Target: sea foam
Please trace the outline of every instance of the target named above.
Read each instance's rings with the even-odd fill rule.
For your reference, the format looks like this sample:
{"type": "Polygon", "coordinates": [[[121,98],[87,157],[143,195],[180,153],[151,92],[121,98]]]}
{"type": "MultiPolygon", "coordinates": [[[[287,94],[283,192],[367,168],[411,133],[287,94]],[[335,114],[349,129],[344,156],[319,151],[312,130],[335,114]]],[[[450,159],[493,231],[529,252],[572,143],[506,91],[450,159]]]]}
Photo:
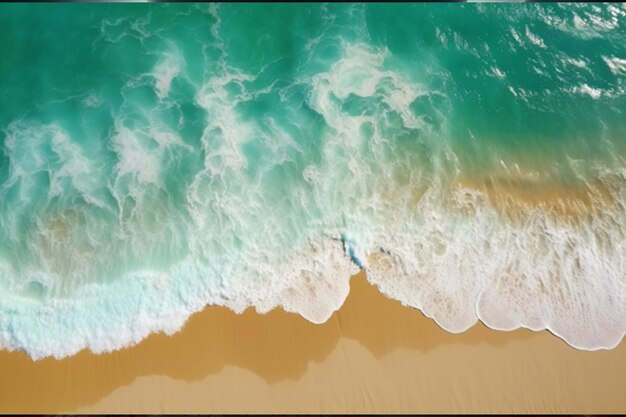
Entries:
{"type": "Polygon", "coordinates": [[[262,314],[278,307],[323,324],[348,296],[350,276],[362,269],[382,293],[422,312],[450,332],[463,332],[479,320],[495,329],[548,329],[576,348],[592,350],[616,347],[626,331],[626,215],[623,202],[626,182],[621,113],[624,98],[618,81],[622,71],[623,47],[583,49],[574,56],[551,51],[601,23],[618,12],[603,8],[589,16],[578,9],[529,9],[522,17],[476,12],[508,41],[485,46],[462,25],[435,27],[416,32],[414,21],[421,19],[418,4],[393,13],[396,23],[377,28],[377,6],[311,5],[304,15],[293,9],[293,19],[320,19],[310,31],[294,26],[295,35],[281,26],[248,25],[255,9],[210,5],[207,9],[176,15],[184,24],[170,23],[170,14],[103,19],[82,52],[92,61],[102,56],[103,75],[86,74],[84,90],[41,89],[38,105],[11,114],[3,129],[0,204],[0,348],[25,351],[34,358],[70,356],[85,348],[98,353],[133,345],[154,332],[176,333],[191,315],[209,305],[225,306],[239,312],[252,307],[262,314]],[[558,77],[549,72],[552,63],[559,68],[558,77]],[[514,58],[526,56],[525,66],[514,58]]]}

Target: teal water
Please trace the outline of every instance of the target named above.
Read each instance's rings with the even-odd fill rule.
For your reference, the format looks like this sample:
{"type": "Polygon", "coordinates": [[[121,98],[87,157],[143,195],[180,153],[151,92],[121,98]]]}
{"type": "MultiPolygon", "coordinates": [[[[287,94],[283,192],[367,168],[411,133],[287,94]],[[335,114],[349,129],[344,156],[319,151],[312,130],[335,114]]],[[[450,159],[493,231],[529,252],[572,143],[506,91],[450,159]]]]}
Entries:
{"type": "Polygon", "coordinates": [[[384,294],[419,309],[449,331],[462,332],[479,320],[496,329],[547,328],[578,349],[614,348],[626,331],[626,217],[623,209],[626,178],[626,8],[616,4],[52,4],[4,4],[0,6],[0,151],[0,347],[25,351],[34,358],[71,355],[86,347],[98,353],[136,343],[153,331],[176,332],[190,315],[208,304],[225,305],[239,312],[252,305],[262,313],[279,305],[317,323],[325,321],[346,299],[349,276],[362,268],[384,294]]]}

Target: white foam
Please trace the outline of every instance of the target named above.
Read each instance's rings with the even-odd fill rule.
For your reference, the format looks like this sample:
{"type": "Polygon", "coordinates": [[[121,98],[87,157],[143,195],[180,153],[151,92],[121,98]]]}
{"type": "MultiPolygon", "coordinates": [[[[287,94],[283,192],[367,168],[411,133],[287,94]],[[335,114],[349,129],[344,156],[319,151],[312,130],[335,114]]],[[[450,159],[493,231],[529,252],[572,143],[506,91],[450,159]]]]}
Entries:
{"type": "MultiPolygon", "coordinates": [[[[510,221],[478,190],[453,188],[460,167],[446,140],[446,104],[428,105],[429,119],[411,109],[417,100],[444,96],[395,68],[389,52],[362,43],[345,43],[342,58],[325,70],[295,81],[309,92],[306,103],[326,124],[319,137],[320,161],[296,164],[302,146],[272,117],[248,120],[238,106],[266,90],[249,91],[256,77],[226,65],[201,85],[194,100],[207,114],[199,150],[187,145],[180,136],[149,119],[132,124],[120,111],[110,143],[118,158],[111,190],[120,205],[119,224],[108,219],[98,222],[85,210],[74,224],[64,211],[58,216],[69,238],[56,238],[50,218],[40,219],[40,246],[56,243],[51,257],[35,246],[36,262],[18,272],[0,262],[0,312],[0,339],[0,347],[23,350],[34,358],[69,356],[86,347],[98,353],[134,344],[155,331],[176,332],[190,315],[208,304],[226,306],[238,312],[252,306],[262,313],[280,306],[318,324],[328,319],[347,298],[349,277],[358,270],[350,255],[367,267],[368,279],[389,296],[422,311],[450,332],[460,332],[481,320],[495,329],[547,328],[581,349],[612,348],[626,332],[626,249],[623,233],[626,227],[623,208],[602,207],[600,213],[578,225],[566,223],[540,209],[528,209],[521,222],[510,221]],[[69,298],[49,291],[65,279],[59,259],[85,276],[123,252],[131,259],[152,256],[161,241],[183,253],[161,268],[131,265],[121,275],[106,281],[82,280],[69,298]],[[181,213],[175,212],[161,193],[164,157],[178,148],[203,153],[203,165],[185,191],[188,204],[181,213]],[[268,154],[251,163],[242,150],[251,139],[263,144],[268,154]],[[426,144],[429,154],[407,152],[392,139],[401,134],[414,146],[426,144]],[[31,284],[47,293],[45,297],[24,296],[31,284]],[[253,162],[263,164],[252,179],[246,169],[253,162]],[[78,239],[73,232],[83,227],[83,220],[90,238],[78,239]],[[122,208],[127,194],[134,198],[130,215],[122,208]],[[363,104],[359,111],[345,109],[349,99],[363,104]],[[109,246],[106,225],[119,248],[109,246]],[[87,248],[80,259],[70,248],[87,248]],[[156,220],[146,221],[156,211],[156,220]]],[[[58,180],[69,179],[75,188],[89,193],[96,185],[83,178],[93,163],[66,134],[50,128],[31,130],[17,123],[9,128],[6,143],[11,175],[1,192],[43,170],[56,173],[58,180]],[[50,161],[36,146],[49,143],[61,164],[50,168],[50,161]],[[41,140],[24,140],[33,135],[41,140]]],[[[498,158],[504,172],[521,174],[520,167],[498,158]]],[[[585,84],[577,91],[598,98],[604,94],[585,84]]],[[[617,161],[606,173],[624,173],[617,161]]],[[[531,93],[510,87],[512,93],[525,96],[531,93]]],[[[615,200],[623,200],[622,184],[615,180],[620,193],[615,200]]]]}
{"type": "Polygon", "coordinates": [[[150,149],[149,144],[149,138],[144,137],[140,134],[127,128],[119,122],[116,128],[116,132],[111,139],[112,147],[118,156],[118,161],[117,165],[118,177],[129,175],[133,175],[140,183],[157,183],[159,180],[160,166],[160,148],[155,149],[150,149]]]}
{"type": "Polygon", "coordinates": [[[30,189],[34,186],[32,178],[36,173],[47,172],[50,179],[49,198],[64,193],[63,184],[66,179],[87,199],[98,204],[91,194],[97,189],[103,186],[102,179],[97,165],[86,156],[80,146],[73,142],[62,128],[55,124],[44,125],[24,120],[19,120],[10,124],[6,130],[6,136],[5,146],[10,163],[9,167],[10,177],[7,183],[2,185],[4,189],[19,184],[21,192],[25,200],[30,189]],[[48,147],[52,150],[53,154],[49,154],[48,147]]]}
{"type": "Polygon", "coordinates": [[[303,176],[306,181],[311,183],[315,183],[321,179],[320,174],[321,176],[319,169],[313,165],[308,165],[303,171],[303,176]]]}
{"type": "Polygon", "coordinates": [[[15,313],[0,316],[0,346],[14,350],[24,350],[36,360],[50,355],[59,358],[75,354],[85,347],[97,353],[116,349],[137,343],[151,333],[161,331],[171,334],[180,329],[188,317],[208,304],[223,305],[239,312],[252,305],[262,313],[282,305],[286,310],[299,313],[308,320],[318,323],[326,321],[335,310],[339,308],[347,296],[349,277],[359,269],[349,260],[338,241],[321,238],[281,259],[266,259],[263,253],[253,254],[246,264],[254,269],[246,272],[263,274],[254,279],[254,275],[232,280],[226,288],[214,280],[207,280],[206,274],[215,272],[200,262],[188,259],[173,266],[170,273],[144,270],[130,273],[103,287],[95,284],[83,286],[71,300],[47,299],[40,302],[25,302],[9,293],[3,293],[0,299],[0,309],[15,313]]]}
{"type": "Polygon", "coordinates": [[[585,349],[612,348],[621,340],[626,329],[626,289],[624,279],[624,243],[608,224],[616,219],[608,214],[581,228],[555,223],[544,213],[529,214],[529,219],[523,228],[502,222],[495,211],[475,193],[464,193],[473,209],[474,216],[460,218],[446,215],[444,208],[425,205],[421,213],[423,220],[418,229],[408,228],[404,233],[400,227],[393,228],[394,237],[379,243],[391,254],[378,254],[384,260],[369,264],[369,277],[384,293],[409,305],[421,309],[447,330],[454,332],[464,331],[479,319],[489,326],[500,330],[510,330],[521,326],[537,330],[548,328],[577,348],[585,349]],[[594,230],[601,230],[608,241],[595,240],[594,230]]]}
{"type": "Polygon", "coordinates": [[[520,46],[524,46],[524,43],[519,34],[515,29],[511,28],[510,33],[511,31],[511,34],[515,40],[520,46]]]}
{"type": "Polygon", "coordinates": [[[585,22],[579,15],[575,14],[574,15],[573,20],[574,26],[575,28],[580,30],[585,29],[587,25],[585,22]]]}
{"type": "Polygon", "coordinates": [[[626,60],[618,57],[610,57],[602,56],[602,58],[605,62],[611,71],[615,75],[626,75],[626,60]]]}
{"type": "Polygon", "coordinates": [[[502,70],[495,66],[491,68],[491,74],[500,79],[504,79],[506,76],[506,75],[502,70]]]}
{"type": "Polygon", "coordinates": [[[603,91],[600,89],[591,87],[587,84],[582,84],[581,86],[575,87],[574,86],[573,91],[582,94],[587,95],[594,99],[598,99],[603,95],[603,91]]]}
{"type": "MultiPolygon", "coordinates": [[[[587,15],[592,25],[597,29],[604,31],[609,31],[618,28],[619,24],[619,18],[624,16],[623,15],[620,10],[614,7],[609,7],[605,10],[609,11],[610,15],[608,18],[603,18],[602,16],[589,13],[587,15]]],[[[601,9],[596,12],[602,11],[601,9]]]]}
{"type": "Polygon", "coordinates": [[[566,58],[562,61],[565,63],[573,65],[579,68],[587,68],[587,63],[585,60],[579,59],[570,58],[566,58]]]}
{"type": "Polygon", "coordinates": [[[579,9],[581,13],[573,13],[571,21],[559,19],[559,23],[555,26],[559,29],[574,36],[584,39],[589,39],[605,37],[618,29],[625,13],[612,5],[607,6],[609,7],[601,8],[579,9]]]}
{"type": "Polygon", "coordinates": [[[99,107],[102,103],[102,102],[101,98],[97,95],[93,93],[85,97],[82,102],[86,107],[91,108],[95,108],[99,107]]]}
{"type": "Polygon", "coordinates": [[[200,89],[196,96],[196,103],[207,112],[207,124],[201,140],[206,153],[205,160],[205,168],[214,175],[220,175],[226,169],[238,170],[244,168],[245,162],[241,148],[244,143],[250,139],[250,133],[254,128],[248,123],[244,123],[236,109],[237,104],[242,100],[241,94],[235,96],[227,90],[227,86],[237,86],[241,93],[245,91],[244,83],[253,80],[253,76],[244,73],[235,69],[231,69],[223,75],[211,77],[200,89]]]}
{"type": "Polygon", "coordinates": [[[533,44],[542,48],[546,48],[546,44],[545,44],[544,40],[537,35],[530,31],[530,29],[526,25],[525,33],[529,41],[533,44]]]}
{"type": "Polygon", "coordinates": [[[378,121],[368,115],[349,117],[341,111],[333,97],[344,100],[353,95],[365,98],[377,96],[402,118],[404,125],[408,128],[420,129],[427,127],[420,116],[411,111],[409,107],[418,97],[434,93],[429,91],[422,85],[403,78],[395,72],[382,69],[384,61],[389,57],[389,52],[385,49],[376,51],[366,44],[359,43],[355,44],[343,43],[344,50],[343,57],[326,72],[319,73],[312,78],[312,95],[309,100],[315,110],[324,116],[326,123],[341,135],[345,144],[351,147],[352,139],[358,136],[353,133],[367,122],[374,124],[378,121]]]}
{"type": "MultiPolygon", "coordinates": [[[[359,271],[358,267],[354,265],[344,251],[340,242],[336,240],[318,239],[310,241],[308,245],[290,256],[291,260],[276,265],[265,262],[260,259],[252,265],[261,270],[268,268],[270,272],[264,276],[278,278],[282,282],[273,282],[272,289],[268,295],[265,290],[258,289],[253,292],[246,288],[248,303],[255,306],[258,311],[264,313],[280,305],[287,311],[295,312],[315,323],[323,323],[342,305],[349,292],[349,277],[359,271]],[[267,294],[262,298],[258,297],[259,292],[267,294]]],[[[266,287],[267,281],[263,280],[262,286],[266,287]]]]}
{"type": "Polygon", "coordinates": [[[152,75],[154,78],[156,91],[159,98],[162,99],[168,95],[172,81],[178,75],[181,70],[181,57],[177,54],[170,53],[165,56],[155,67],[152,75]]]}

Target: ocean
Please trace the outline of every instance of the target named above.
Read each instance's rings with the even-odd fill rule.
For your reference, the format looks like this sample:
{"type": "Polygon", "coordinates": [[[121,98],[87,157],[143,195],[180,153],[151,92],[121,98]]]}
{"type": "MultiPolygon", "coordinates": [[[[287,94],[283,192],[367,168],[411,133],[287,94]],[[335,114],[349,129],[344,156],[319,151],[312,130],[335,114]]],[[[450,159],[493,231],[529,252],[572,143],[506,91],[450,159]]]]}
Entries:
{"type": "Polygon", "coordinates": [[[420,310],[450,332],[463,332],[480,320],[496,330],[547,329],[576,348],[590,350],[615,348],[626,331],[626,7],[620,4],[88,4],[0,4],[0,348],[24,351],[33,358],[70,356],[85,348],[102,353],[135,344],[153,332],[175,333],[191,315],[208,305],[223,305],[240,312],[251,306],[264,313],[278,306],[316,323],[325,322],[349,294],[349,277],[362,269],[383,294],[420,310]]]}

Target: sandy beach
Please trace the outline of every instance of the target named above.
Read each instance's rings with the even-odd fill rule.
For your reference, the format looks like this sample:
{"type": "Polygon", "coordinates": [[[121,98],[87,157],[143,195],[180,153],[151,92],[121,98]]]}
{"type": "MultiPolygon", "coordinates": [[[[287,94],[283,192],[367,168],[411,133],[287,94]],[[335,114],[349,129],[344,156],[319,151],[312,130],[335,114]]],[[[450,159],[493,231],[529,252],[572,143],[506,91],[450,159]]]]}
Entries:
{"type": "Polygon", "coordinates": [[[404,413],[556,413],[569,414],[626,413],[626,285],[626,8],[615,4],[573,5],[544,2],[507,6],[404,3],[157,3],[33,4],[15,1],[0,5],[0,253],[0,414],[55,414],[404,413]]]}
{"type": "Polygon", "coordinates": [[[352,278],[350,295],[340,310],[324,325],[313,324],[296,315],[277,310],[261,315],[250,309],[239,316],[226,308],[210,307],[192,317],[181,331],[172,337],[157,333],[134,347],[102,355],[94,355],[86,351],[64,360],[46,359],[34,363],[22,352],[0,352],[0,413],[123,413],[334,412],[346,413],[355,412],[531,412],[598,413],[625,412],[626,404],[623,388],[626,383],[626,347],[624,343],[610,351],[589,352],[576,350],[549,333],[524,330],[497,332],[479,324],[462,334],[449,334],[419,312],[384,297],[360,274],[352,278]]]}

